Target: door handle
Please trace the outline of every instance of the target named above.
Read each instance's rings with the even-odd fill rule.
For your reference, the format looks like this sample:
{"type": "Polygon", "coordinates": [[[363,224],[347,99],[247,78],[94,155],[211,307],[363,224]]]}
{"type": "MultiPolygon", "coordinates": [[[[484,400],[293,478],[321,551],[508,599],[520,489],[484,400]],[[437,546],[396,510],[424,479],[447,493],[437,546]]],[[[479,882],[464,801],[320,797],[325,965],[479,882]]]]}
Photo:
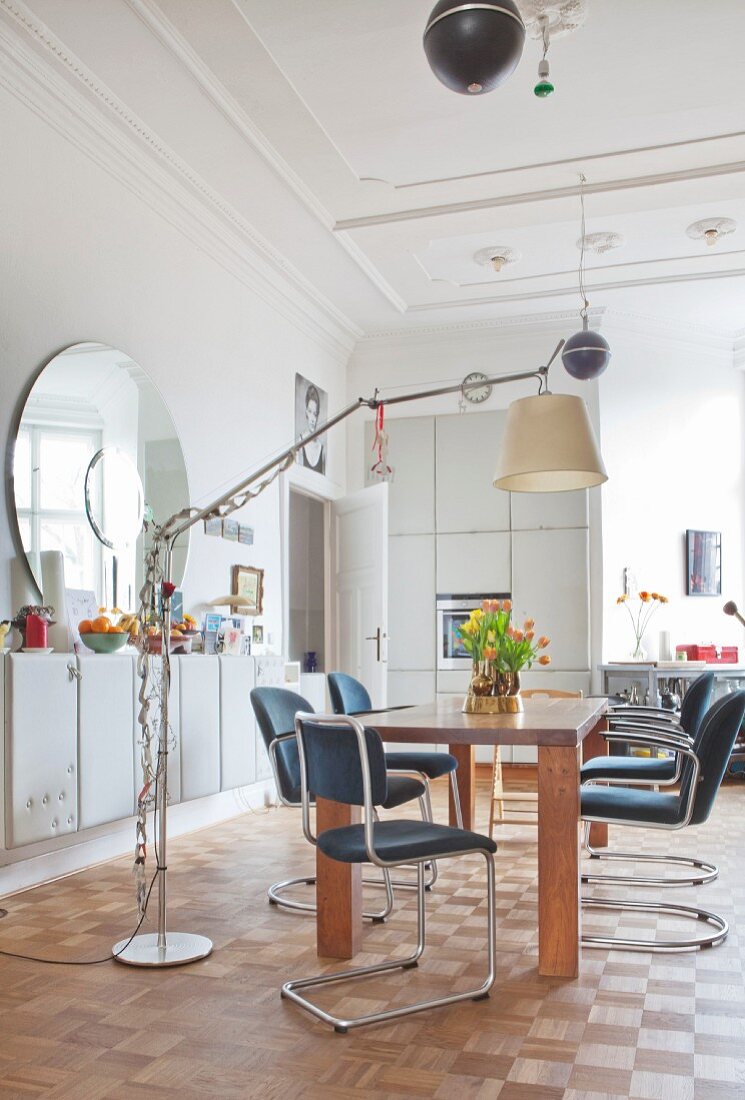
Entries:
{"type": "Polygon", "coordinates": [[[374,636],[366,636],[364,640],[371,640],[376,642],[376,659],[379,664],[381,660],[381,628],[378,627],[374,636]]]}

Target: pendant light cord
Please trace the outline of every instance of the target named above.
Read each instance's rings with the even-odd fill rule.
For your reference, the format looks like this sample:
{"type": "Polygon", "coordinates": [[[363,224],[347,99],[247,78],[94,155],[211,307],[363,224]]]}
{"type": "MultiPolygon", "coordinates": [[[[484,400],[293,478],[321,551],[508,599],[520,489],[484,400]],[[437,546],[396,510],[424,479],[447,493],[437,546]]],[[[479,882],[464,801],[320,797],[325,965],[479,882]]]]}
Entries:
{"type": "Polygon", "coordinates": [[[581,172],[580,177],[581,228],[580,254],[579,273],[579,284],[580,294],[583,301],[583,306],[581,311],[581,315],[586,321],[589,304],[587,297],[584,278],[585,278],[585,249],[586,227],[585,202],[585,186],[587,181],[585,175],[581,172]]]}

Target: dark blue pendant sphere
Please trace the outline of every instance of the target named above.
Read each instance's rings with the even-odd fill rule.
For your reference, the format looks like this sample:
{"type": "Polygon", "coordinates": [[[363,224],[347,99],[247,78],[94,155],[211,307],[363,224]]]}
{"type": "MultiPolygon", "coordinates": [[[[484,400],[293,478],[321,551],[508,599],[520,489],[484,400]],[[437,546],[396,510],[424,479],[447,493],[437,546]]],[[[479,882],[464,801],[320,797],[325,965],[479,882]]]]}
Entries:
{"type": "Polygon", "coordinates": [[[431,68],[441,82],[455,92],[466,95],[479,95],[491,91],[508,79],[522,57],[526,31],[515,0],[482,0],[478,3],[466,3],[461,0],[439,0],[430,15],[424,34],[424,50],[431,68]]]}
{"type": "Polygon", "coordinates": [[[562,361],[565,368],[570,375],[579,380],[587,381],[598,377],[605,371],[609,363],[611,355],[609,344],[601,334],[588,329],[583,329],[572,336],[566,341],[562,353],[562,361]]]}

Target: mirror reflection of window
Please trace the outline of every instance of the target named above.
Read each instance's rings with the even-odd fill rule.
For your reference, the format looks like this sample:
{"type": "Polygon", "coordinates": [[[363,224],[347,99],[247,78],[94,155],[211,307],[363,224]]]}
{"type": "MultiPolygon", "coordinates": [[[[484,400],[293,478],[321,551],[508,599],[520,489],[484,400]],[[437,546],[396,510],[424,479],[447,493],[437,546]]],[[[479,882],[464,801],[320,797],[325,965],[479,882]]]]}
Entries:
{"type": "Polygon", "coordinates": [[[102,572],[102,556],[87,519],[82,488],[88,464],[100,443],[101,431],[84,429],[70,430],[32,424],[19,430],[14,457],[14,475],[17,511],[22,542],[36,575],[41,576],[39,553],[45,550],[60,550],[65,557],[67,586],[99,591],[102,572]]]}

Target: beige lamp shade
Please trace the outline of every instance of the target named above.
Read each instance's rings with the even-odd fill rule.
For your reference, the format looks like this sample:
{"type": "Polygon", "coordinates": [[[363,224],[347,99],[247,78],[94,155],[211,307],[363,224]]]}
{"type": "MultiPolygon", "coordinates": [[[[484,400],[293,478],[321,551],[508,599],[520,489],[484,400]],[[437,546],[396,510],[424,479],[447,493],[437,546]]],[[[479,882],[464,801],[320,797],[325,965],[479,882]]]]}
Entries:
{"type": "Polygon", "coordinates": [[[509,406],[505,433],[494,481],[495,487],[510,491],[529,492],[558,492],[588,488],[606,482],[607,475],[585,401],[578,396],[550,394],[517,399],[509,406]]]}

